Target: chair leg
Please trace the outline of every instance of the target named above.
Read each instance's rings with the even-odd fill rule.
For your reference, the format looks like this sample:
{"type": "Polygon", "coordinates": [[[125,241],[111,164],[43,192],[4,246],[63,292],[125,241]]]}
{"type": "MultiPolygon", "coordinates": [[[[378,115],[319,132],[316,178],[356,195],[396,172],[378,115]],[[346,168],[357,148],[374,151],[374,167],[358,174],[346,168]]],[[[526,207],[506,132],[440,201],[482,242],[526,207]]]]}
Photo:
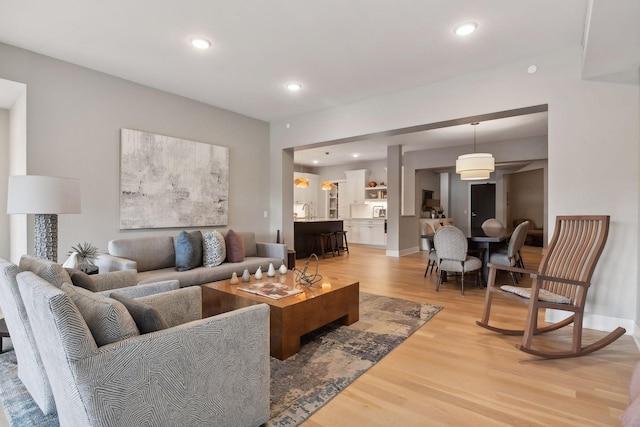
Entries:
{"type": "Polygon", "coordinates": [[[446,274],[445,272],[440,269],[438,273],[438,277],[436,287],[436,292],[440,291],[439,290],[440,285],[442,281],[442,274],[446,274]]]}

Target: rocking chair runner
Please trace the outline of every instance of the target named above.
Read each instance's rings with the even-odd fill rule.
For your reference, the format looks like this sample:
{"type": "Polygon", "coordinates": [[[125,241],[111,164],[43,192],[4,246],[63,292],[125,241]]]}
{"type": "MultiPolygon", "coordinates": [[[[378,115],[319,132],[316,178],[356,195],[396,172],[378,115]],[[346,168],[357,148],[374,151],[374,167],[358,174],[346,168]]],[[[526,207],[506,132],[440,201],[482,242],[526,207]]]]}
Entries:
{"type": "Polygon", "coordinates": [[[610,216],[559,216],[556,220],[554,235],[546,253],[541,262],[537,272],[516,267],[511,267],[489,264],[489,274],[483,315],[482,320],[475,322],[480,326],[496,332],[513,335],[523,335],[522,344],[515,346],[524,352],[546,358],[561,358],[582,356],[607,346],[626,333],[626,329],[619,327],[593,344],[583,347],[582,342],[583,314],[592,275],[607,239],[610,216]],[[529,305],[525,330],[504,329],[488,325],[493,295],[498,295],[529,305]],[[532,348],[532,340],[534,335],[559,329],[573,323],[573,337],[571,350],[543,351],[532,348]],[[495,285],[496,271],[501,270],[531,275],[532,281],[532,288],[525,288],[504,285],[500,287],[495,285]],[[538,327],[538,310],[547,308],[572,312],[571,316],[559,322],[543,327],[538,327]]]}

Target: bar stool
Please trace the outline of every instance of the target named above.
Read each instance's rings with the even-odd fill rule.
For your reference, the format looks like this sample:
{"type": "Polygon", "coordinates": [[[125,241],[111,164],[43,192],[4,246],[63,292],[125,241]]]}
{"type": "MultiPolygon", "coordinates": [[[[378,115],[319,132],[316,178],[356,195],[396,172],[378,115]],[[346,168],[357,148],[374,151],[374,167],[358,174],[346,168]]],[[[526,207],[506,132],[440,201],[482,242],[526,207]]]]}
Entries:
{"type": "Polygon", "coordinates": [[[336,244],[336,248],[339,256],[341,250],[345,252],[349,253],[349,249],[346,235],[347,231],[340,230],[334,232],[335,236],[336,244]]]}
{"type": "Polygon", "coordinates": [[[316,244],[315,243],[315,248],[317,248],[317,243],[319,243],[320,248],[320,252],[323,258],[326,258],[326,254],[331,253],[334,257],[337,250],[336,247],[335,233],[331,232],[329,233],[325,233],[315,234],[314,236],[316,244]]]}

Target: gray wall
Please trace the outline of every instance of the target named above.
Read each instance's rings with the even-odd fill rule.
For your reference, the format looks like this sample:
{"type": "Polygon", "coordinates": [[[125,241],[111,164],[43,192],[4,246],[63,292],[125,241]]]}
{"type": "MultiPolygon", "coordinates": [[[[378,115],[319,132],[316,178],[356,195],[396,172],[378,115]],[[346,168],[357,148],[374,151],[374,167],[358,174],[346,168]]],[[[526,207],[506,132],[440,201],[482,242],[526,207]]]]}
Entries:
{"type": "Polygon", "coordinates": [[[122,127],[230,147],[229,227],[243,231],[254,230],[259,240],[275,241],[275,233],[270,236],[268,222],[263,213],[269,209],[269,166],[265,160],[269,155],[269,127],[268,123],[104,74],[0,43],[0,78],[25,83],[27,87],[27,173],[74,177],[81,181],[82,213],[78,215],[60,215],[59,220],[59,259],[64,260],[70,245],[88,240],[105,252],[108,240],[118,237],[146,234],[175,233],[179,230],[119,231],[119,134],[122,127]]]}
{"type": "Polygon", "coordinates": [[[7,215],[2,215],[6,212],[7,194],[7,188],[9,161],[9,110],[4,109],[0,109],[0,257],[6,259],[10,259],[9,228],[9,219],[7,215]]]}
{"type": "Polygon", "coordinates": [[[544,218],[544,172],[542,168],[537,170],[515,173],[509,175],[510,186],[509,215],[507,222],[511,226],[513,219],[524,218],[528,218],[534,221],[537,227],[542,227],[544,218]]]}

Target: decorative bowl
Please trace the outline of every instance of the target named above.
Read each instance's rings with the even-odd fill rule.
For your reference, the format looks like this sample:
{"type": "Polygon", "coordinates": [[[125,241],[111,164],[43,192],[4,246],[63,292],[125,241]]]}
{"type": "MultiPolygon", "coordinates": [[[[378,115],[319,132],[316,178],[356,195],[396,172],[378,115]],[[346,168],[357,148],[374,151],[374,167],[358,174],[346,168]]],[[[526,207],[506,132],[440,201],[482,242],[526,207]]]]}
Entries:
{"type": "Polygon", "coordinates": [[[375,187],[377,186],[376,182],[372,181],[371,181],[368,183],[369,187],[375,187]]]}

